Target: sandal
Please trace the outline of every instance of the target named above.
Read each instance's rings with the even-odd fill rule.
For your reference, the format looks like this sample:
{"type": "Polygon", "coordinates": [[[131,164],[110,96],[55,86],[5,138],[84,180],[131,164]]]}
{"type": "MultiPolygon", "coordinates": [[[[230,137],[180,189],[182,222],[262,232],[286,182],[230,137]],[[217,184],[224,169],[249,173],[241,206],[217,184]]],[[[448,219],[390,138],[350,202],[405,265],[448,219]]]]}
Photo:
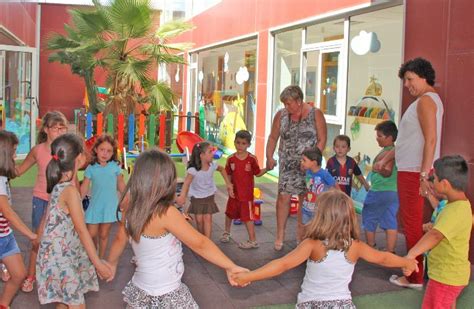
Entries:
{"type": "Polygon", "coordinates": [[[230,232],[226,232],[225,230],[222,235],[219,240],[220,240],[220,242],[224,243],[228,243],[230,241],[231,237],[231,236],[230,232]]]}
{"type": "Polygon", "coordinates": [[[8,282],[6,281],[10,280],[11,276],[8,271],[5,265],[6,264],[1,264],[0,268],[2,272],[1,274],[1,278],[3,282],[8,282]]]}
{"type": "Polygon", "coordinates": [[[257,241],[246,240],[248,241],[240,243],[239,242],[238,247],[241,249],[255,249],[259,247],[259,245],[257,241]]]}
{"type": "Polygon", "coordinates": [[[393,275],[389,278],[389,282],[400,287],[409,288],[417,290],[422,290],[423,288],[423,284],[408,283],[400,282],[400,279],[405,277],[401,276],[393,275]]]}
{"type": "Polygon", "coordinates": [[[279,251],[281,251],[283,247],[283,242],[279,243],[280,242],[275,242],[274,245],[274,250],[279,251]]]}
{"type": "Polygon", "coordinates": [[[32,292],[33,290],[34,284],[36,280],[34,276],[28,276],[23,282],[21,288],[22,291],[26,293],[32,292]]]}

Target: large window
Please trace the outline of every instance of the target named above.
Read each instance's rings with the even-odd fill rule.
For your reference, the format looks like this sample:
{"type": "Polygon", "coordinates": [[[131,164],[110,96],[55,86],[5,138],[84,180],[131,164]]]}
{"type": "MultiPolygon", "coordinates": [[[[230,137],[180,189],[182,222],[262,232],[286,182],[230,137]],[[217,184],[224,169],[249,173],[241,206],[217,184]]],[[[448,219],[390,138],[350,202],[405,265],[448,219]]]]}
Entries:
{"type": "Polygon", "coordinates": [[[376,142],[374,129],[376,124],[387,119],[394,120],[397,124],[400,117],[401,85],[400,80],[397,75],[402,60],[403,6],[398,6],[390,8],[352,17],[350,19],[349,58],[347,104],[346,115],[346,134],[352,138],[352,155],[358,155],[368,163],[372,164],[373,159],[380,149],[376,142]]]}
{"type": "Polygon", "coordinates": [[[198,53],[197,74],[197,100],[198,108],[204,111],[206,126],[206,132],[201,133],[206,139],[219,144],[228,149],[234,149],[234,136],[237,131],[245,129],[253,133],[254,127],[256,106],[255,81],[257,46],[256,38],[234,44],[203,51],[198,53]]]}

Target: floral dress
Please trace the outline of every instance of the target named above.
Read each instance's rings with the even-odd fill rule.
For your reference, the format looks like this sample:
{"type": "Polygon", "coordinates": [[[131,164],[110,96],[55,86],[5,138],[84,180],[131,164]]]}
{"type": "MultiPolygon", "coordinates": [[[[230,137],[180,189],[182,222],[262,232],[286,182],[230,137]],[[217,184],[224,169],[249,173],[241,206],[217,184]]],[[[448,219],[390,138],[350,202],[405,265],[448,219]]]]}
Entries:
{"type": "Polygon", "coordinates": [[[39,300],[41,304],[45,304],[54,302],[58,302],[70,305],[79,305],[85,303],[84,294],[89,291],[98,291],[99,287],[96,272],[80,240],[79,236],[74,227],[71,217],[62,210],[58,204],[59,198],[64,188],[72,184],[69,182],[56,184],[51,194],[49,206],[49,212],[46,222],[44,232],[41,238],[36,267],[39,300]]]}

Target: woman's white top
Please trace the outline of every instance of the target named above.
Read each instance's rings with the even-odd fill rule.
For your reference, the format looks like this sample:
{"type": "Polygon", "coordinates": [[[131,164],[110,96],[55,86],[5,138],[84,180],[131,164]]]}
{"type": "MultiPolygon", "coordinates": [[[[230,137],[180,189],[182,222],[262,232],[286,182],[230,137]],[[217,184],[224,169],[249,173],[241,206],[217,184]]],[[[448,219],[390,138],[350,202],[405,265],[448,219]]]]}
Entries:
{"type": "Polygon", "coordinates": [[[182,258],[182,246],[180,241],[171,233],[167,233],[162,236],[156,237],[146,236],[142,235],[138,243],[131,239],[130,241],[136,260],[136,267],[135,272],[132,278],[133,283],[148,294],[154,296],[159,296],[170,292],[178,288],[181,283],[181,278],[184,272],[184,266],[182,258]]]}
{"type": "Polygon", "coordinates": [[[189,168],[186,172],[193,176],[193,179],[190,185],[189,190],[189,196],[197,198],[204,198],[213,195],[217,190],[214,180],[214,172],[217,170],[218,166],[215,162],[212,162],[209,167],[207,171],[201,170],[197,171],[194,167],[189,168]]]}
{"type": "MultiPolygon", "coordinates": [[[[417,108],[420,97],[408,107],[399,124],[399,129],[395,149],[396,164],[399,172],[400,171],[420,172],[423,155],[423,149],[425,141],[418,117],[417,108]]],[[[442,127],[442,119],[444,110],[442,102],[438,94],[433,92],[428,92],[424,94],[430,96],[435,103],[437,108],[436,115],[436,144],[434,156],[434,161],[440,157],[440,146],[442,127]]]]}
{"type": "Polygon", "coordinates": [[[326,256],[319,261],[314,261],[308,258],[305,276],[301,288],[302,289],[297,298],[297,303],[301,303],[309,301],[319,301],[338,300],[351,299],[351,293],[349,289],[349,283],[351,282],[355,264],[347,260],[345,255],[345,251],[328,250],[326,256]]]}

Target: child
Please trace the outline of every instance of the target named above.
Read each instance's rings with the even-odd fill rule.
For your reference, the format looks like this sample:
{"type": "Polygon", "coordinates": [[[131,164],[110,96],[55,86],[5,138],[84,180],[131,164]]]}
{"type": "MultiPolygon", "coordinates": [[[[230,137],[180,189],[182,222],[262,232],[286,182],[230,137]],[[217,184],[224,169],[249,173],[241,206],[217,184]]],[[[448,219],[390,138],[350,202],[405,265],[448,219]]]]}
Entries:
{"type": "Polygon", "coordinates": [[[9,273],[9,280],[5,283],[2,294],[0,298],[0,308],[9,308],[11,302],[23,281],[26,276],[26,271],[22,256],[14,236],[10,227],[10,223],[23,234],[33,241],[37,240],[37,235],[32,232],[12,209],[9,179],[15,178],[15,162],[16,150],[18,143],[18,139],[13,133],[1,130],[0,133],[0,257],[9,273]]]}
{"type": "Polygon", "coordinates": [[[350,138],[345,135],[339,135],[335,137],[333,144],[335,155],[328,160],[326,168],[334,178],[339,188],[349,196],[351,196],[352,180],[354,174],[363,185],[368,192],[370,187],[363,175],[358,165],[354,159],[346,154],[350,151],[350,138]]]}
{"type": "Polygon", "coordinates": [[[81,139],[73,134],[66,134],[57,138],[51,145],[52,158],[46,169],[47,187],[47,192],[51,194],[50,202],[47,211],[39,229],[42,233],[38,253],[37,265],[38,295],[41,304],[58,303],[56,307],[65,306],[85,306],[84,294],[89,291],[98,291],[99,287],[95,267],[100,276],[107,278],[112,274],[109,268],[98,256],[92,240],[89,234],[85,223],[80,194],[73,183],[78,169],[85,161],[81,139]]]}
{"type": "MultiPolygon", "coordinates": [[[[367,243],[371,246],[375,248],[375,233],[378,225],[385,231],[386,237],[386,250],[393,253],[395,249],[397,238],[397,216],[399,205],[397,187],[397,168],[392,159],[379,170],[374,169],[371,178],[371,187],[364,202],[364,206],[362,212],[362,224],[365,231],[367,243]]],[[[379,146],[383,148],[374,159],[374,164],[389,151],[394,148],[394,143],[397,138],[398,130],[394,122],[389,120],[377,124],[375,128],[376,134],[376,139],[379,146]]]]}
{"type": "Polygon", "coordinates": [[[254,271],[236,274],[231,277],[240,285],[276,276],[306,261],[306,273],[301,287],[301,291],[298,295],[296,308],[354,308],[349,287],[356,262],[360,258],[372,263],[388,267],[402,267],[406,273],[410,273],[417,268],[415,260],[399,257],[391,253],[378,251],[359,240],[359,229],[355,212],[350,197],[338,190],[331,190],[318,196],[318,208],[313,219],[307,229],[306,238],[291,252],[279,259],[274,260],[254,271]]]}
{"type": "Polygon", "coordinates": [[[235,198],[229,197],[226,209],[225,230],[220,239],[221,242],[229,242],[231,235],[230,231],[231,225],[233,219],[239,219],[245,223],[249,237],[248,241],[239,243],[238,247],[242,249],[249,249],[258,248],[259,244],[256,240],[255,229],[253,223],[253,202],[254,176],[260,177],[266,173],[267,169],[260,169],[257,159],[254,155],[250,154],[247,150],[251,143],[251,134],[245,130],[241,130],[236,133],[234,143],[237,152],[227,158],[225,170],[233,185],[233,190],[235,198]]]}
{"type": "Polygon", "coordinates": [[[229,180],[225,169],[221,166],[213,162],[213,149],[209,142],[199,142],[194,147],[188,165],[187,172],[180,195],[176,200],[177,205],[184,205],[188,192],[191,197],[191,203],[189,208],[185,213],[194,214],[198,230],[200,232],[209,238],[211,237],[212,221],[212,214],[216,213],[219,211],[214,199],[214,195],[217,190],[213,176],[215,170],[218,170],[222,175],[225,181],[230,197],[234,197],[232,184],[229,180]]]}
{"type": "Polygon", "coordinates": [[[180,212],[173,206],[176,188],[176,169],[174,163],[168,155],[158,150],[149,150],[142,153],[136,160],[133,172],[125,190],[129,201],[128,207],[124,207],[121,222],[119,229],[112,244],[108,261],[112,264],[114,273],[116,269],[119,257],[130,240],[137,263],[134,275],[123,290],[124,300],[127,304],[127,308],[198,308],[188,288],[181,280],[184,270],[182,247],[181,241],[191,249],[209,261],[226,270],[229,281],[231,273],[246,270],[237,266],[210,240],[198,232],[188,223],[180,212]]]}
{"type": "MultiPolygon", "coordinates": [[[[468,259],[469,243],[472,226],[472,213],[470,203],[465,194],[468,182],[468,166],[465,160],[459,155],[442,157],[434,162],[434,190],[438,193],[446,195],[448,202],[444,209],[437,218],[431,230],[427,232],[407,254],[407,258],[414,258],[429,250],[428,261],[428,273],[429,279],[423,301],[422,308],[452,308],[455,304],[457,298],[463,289],[469,282],[471,266],[468,259]]],[[[398,282],[395,275],[390,278],[390,282],[398,282]]]]}
{"type": "Polygon", "coordinates": [[[83,199],[88,192],[90,183],[92,182],[92,198],[90,204],[85,213],[85,220],[90,234],[96,245],[99,249],[99,257],[104,258],[110,231],[112,224],[117,221],[116,216],[116,210],[118,203],[117,191],[123,192],[125,185],[117,157],[117,146],[115,140],[106,133],[97,138],[92,150],[92,162],[85,170],[83,182],[81,186],[81,194],[83,199]],[[98,236],[99,242],[96,241],[98,236]]]}
{"type": "MultiPolygon", "coordinates": [[[[429,202],[433,209],[433,211],[432,215],[430,219],[430,222],[423,224],[423,232],[427,232],[431,230],[437,218],[443,210],[445,207],[448,201],[447,202],[447,197],[445,195],[434,192],[434,194],[431,193],[433,192],[428,191],[427,196],[426,196],[429,202]]],[[[429,179],[431,181],[435,180],[433,176],[432,175],[429,179]]]]}
{"type": "Polygon", "coordinates": [[[314,216],[317,206],[316,204],[318,195],[336,185],[334,178],[325,170],[321,168],[322,154],[318,148],[306,149],[302,154],[301,165],[302,169],[306,171],[306,175],[307,191],[304,197],[303,205],[299,211],[298,218],[298,225],[305,225],[309,223],[314,216]]]}
{"type": "MultiPolygon", "coordinates": [[[[25,159],[16,169],[17,176],[22,175],[35,164],[37,164],[38,170],[35,183],[33,190],[32,211],[32,227],[34,231],[37,231],[49,201],[49,195],[46,191],[46,168],[51,159],[51,144],[57,137],[67,132],[68,121],[62,113],[58,111],[53,111],[45,114],[42,120],[41,126],[39,130],[37,141],[38,144],[32,148],[25,159]]],[[[32,292],[35,279],[35,273],[37,249],[34,245],[30,251],[28,275],[23,283],[21,288],[23,292],[32,292]]]]}

